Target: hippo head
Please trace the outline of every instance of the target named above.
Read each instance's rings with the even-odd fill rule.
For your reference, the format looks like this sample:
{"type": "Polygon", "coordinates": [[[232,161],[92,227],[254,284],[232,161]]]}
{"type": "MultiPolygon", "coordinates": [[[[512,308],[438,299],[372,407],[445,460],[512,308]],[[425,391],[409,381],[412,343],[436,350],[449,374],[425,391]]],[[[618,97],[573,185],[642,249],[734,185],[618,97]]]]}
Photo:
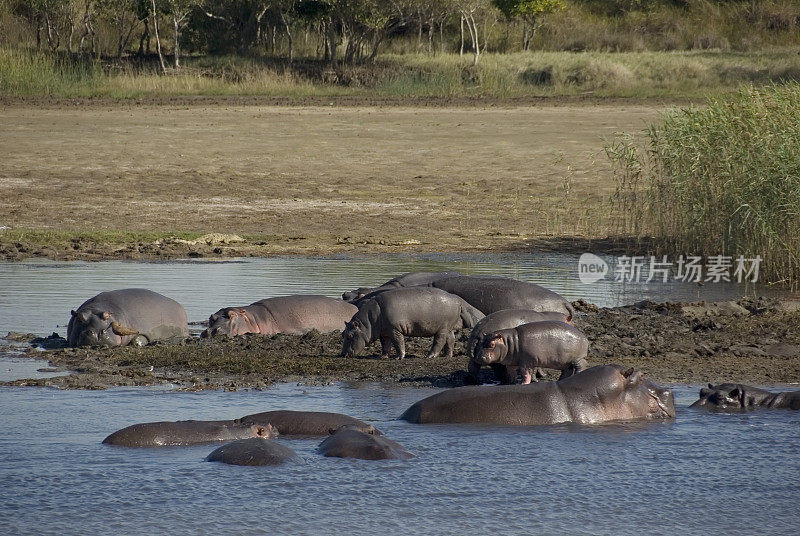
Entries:
{"type": "Polygon", "coordinates": [[[343,300],[351,303],[365,297],[368,294],[375,290],[374,288],[360,287],[360,288],[350,291],[345,292],[341,295],[343,300]]]}
{"type": "Polygon", "coordinates": [[[140,332],[126,327],[115,321],[113,313],[108,311],[96,311],[81,310],[77,312],[73,310],[68,329],[68,341],[71,346],[119,346],[123,344],[123,336],[136,335],[140,332]]]}
{"type": "Polygon", "coordinates": [[[645,378],[643,373],[632,369],[624,369],[618,365],[604,365],[594,367],[559,381],[558,383],[588,383],[591,385],[583,385],[584,390],[588,387],[590,392],[595,393],[599,403],[605,413],[604,420],[657,419],[673,419],[675,415],[674,396],[669,389],[659,387],[645,378]]]}
{"type": "Polygon", "coordinates": [[[259,333],[260,329],[253,319],[252,315],[242,308],[224,308],[211,315],[208,322],[208,328],[201,333],[201,337],[206,338],[220,336],[227,336],[231,337],[248,333],[259,333]]]}
{"type": "Polygon", "coordinates": [[[358,319],[345,323],[345,328],[342,333],[343,345],[341,356],[348,357],[357,355],[364,350],[369,340],[369,334],[366,328],[358,319]]]}
{"type": "Polygon", "coordinates": [[[505,340],[500,332],[494,332],[483,336],[479,346],[475,352],[474,361],[482,365],[487,365],[499,362],[506,356],[508,349],[505,340]]]}
{"type": "Polygon", "coordinates": [[[759,405],[764,398],[770,394],[763,390],[745,385],[732,383],[725,383],[717,385],[709,384],[707,388],[702,388],[700,392],[700,398],[689,407],[703,407],[706,409],[723,411],[728,412],[745,411],[759,405]]]}

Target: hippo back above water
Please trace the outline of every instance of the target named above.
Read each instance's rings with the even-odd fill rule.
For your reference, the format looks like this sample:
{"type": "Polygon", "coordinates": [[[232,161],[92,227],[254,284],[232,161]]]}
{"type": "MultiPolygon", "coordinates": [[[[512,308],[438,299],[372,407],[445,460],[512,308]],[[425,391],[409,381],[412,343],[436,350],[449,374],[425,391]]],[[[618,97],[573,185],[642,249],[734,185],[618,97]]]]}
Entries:
{"type": "Polygon", "coordinates": [[[539,285],[505,277],[487,276],[467,276],[463,275],[439,279],[427,286],[438,288],[459,296],[486,315],[505,309],[527,309],[540,312],[546,311],[563,312],[570,322],[574,314],[574,309],[570,302],[558,294],[539,285]]]}
{"type": "Polygon", "coordinates": [[[341,330],[343,326],[357,311],[357,307],[341,300],[321,295],[292,295],[264,299],[243,307],[230,307],[221,309],[209,317],[209,327],[200,335],[204,337],[213,336],[233,336],[251,333],[266,335],[284,334],[301,335],[315,329],[322,333],[329,333],[336,330],[341,330]]]}
{"type": "Polygon", "coordinates": [[[103,440],[103,444],[128,447],[149,447],[184,446],[249,438],[269,438],[277,436],[279,432],[269,425],[262,425],[251,423],[244,424],[233,421],[207,421],[185,420],[183,421],[166,421],[135,424],[114,432],[103,440]]]}
{"type": "Polygon", "coordinates": [[[124,346],[128,344],[145,344],[156,341],[181,339],[189,336],[187,317],[185,310],[178,302],[155,292],[145,289],[134,288],[103,292],[83,303],[72,315],[67,328],[67,341],[70,346],[124,346]]]}
{"type": "Polygon", "coordinates": [[[472,386],[448,389],[417,402],[404,412],[400,418],[413,423],[476,423],[510,425],[537,425],[567,423],[594,424],[606,422],[660,419],[673,419],[675,415],[674,398],[670,390],[661,388],[644,378],[641,372],[623,368],[617,365],[604,365],[594,367],[556,382],[544,382],[522,385],[472,386]]]}

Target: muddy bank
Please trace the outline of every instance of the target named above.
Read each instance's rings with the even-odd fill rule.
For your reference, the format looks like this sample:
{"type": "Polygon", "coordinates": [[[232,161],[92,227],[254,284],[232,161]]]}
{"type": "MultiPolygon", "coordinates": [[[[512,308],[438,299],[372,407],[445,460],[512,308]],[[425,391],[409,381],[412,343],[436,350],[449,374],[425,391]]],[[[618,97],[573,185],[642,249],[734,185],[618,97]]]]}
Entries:
{"type": "MultiPolygon", "coordinates": [[[[54,368],[73,372],[69,376],[11,381],[4,385],[48,386],[65,389],[103,389],[115,386],[137,386],[169,384],[184,390],[265,388],[276,382],[297,382],[315,385],[341,381],[366,381],[411,385],[449,387],[463,385],[467,362],[463,347],[469,332],[463,329],[458,335],[454,358],[423,359],[430,344],[430,339],[407,339],[408,356],[404,361],[378,359],[379,344],[368,347],[369,354],[358,358],[340,358],[341,334],[321,334],[314,332],[301,336],[278,335],[271,337],[249,335],[227,340],[188,339],[178,345],[157,344],[142,348],[27,350],[28,357],[49,359],[54,368]]],[[[800,301],[756,299],[746,299],[734,302],[712,303],[665,303],[645,302],[617,308],[600,308],[582,301],[574,302],[579,313],[574,322],[591,340],[590,366],[613,362],[645,371],[647,376],[658,382],[699,384],[728,381],[762,385],[800,383],[800,301]]],[[[483,382],[494,381],[489,369],[482,370],[483,382]]],[[[57,346],[59,339],[49,340],[57,346]]]]}
{"type": "Polygon", "coordinates": [[[525,238],[518,236],[489,235],[469,242],[457,242],[446,244],[413,240],[389,240],[373,238],[354,239],[347,237],[330,237],[326,239],[316,239],[304,237],[270,238],[243,237],[217,233],[206,234],[192,240],[170,237],[153,240],[136,240],[121,242],[79,235],[46,242],[39,240],[5,236],[0,231],[0,260],[19,261],[34,258],[44,258],[60,261],[79,261],[127,260],[140,261],[191,259],[215,259],[274,256],[279,255],[309,255],[411,253],[478,251],[532,251],[576,253],[589,252],[615,254],[647,251],[648,245],[630,237],[616,237],[597,239],[578,237],[525,238]]]}

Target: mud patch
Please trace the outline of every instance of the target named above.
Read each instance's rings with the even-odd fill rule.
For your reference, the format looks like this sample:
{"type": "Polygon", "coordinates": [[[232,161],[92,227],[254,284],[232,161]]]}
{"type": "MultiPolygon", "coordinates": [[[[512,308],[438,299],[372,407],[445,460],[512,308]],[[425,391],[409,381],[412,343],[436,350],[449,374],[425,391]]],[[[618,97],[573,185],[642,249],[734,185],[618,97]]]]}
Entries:
{"type": "MultiPolygon", "coordinates": [[[[463,330],[458,333],[454,358],[423,359],[430,345],[430,339],[407,339],[408,357],[404,360],[380,360],[377,342],[367,349],[367,355],[356,358],[340,358],[341,335],[312,332],[303,336],[278,335],[271,337],[248,335],[225,340],[187,339],[180,345],[157,344],[142,348],[29,350],[28,356],[39,359],[48,358],[55,369],[73,371],[70,376],[9,382],[5,385],[49,386],[65,389],[103,389],[116,386],[169,384],[184,390],[265,388],[276,382],[298,382],[310,384],[327,384],[340,381],[370,381],[408,385],[450,387],[464,384],[468,362],[463,348],[470,332],[463,330]]],[[[726,304],[642,302],[624,307],[600,308],[583,301],[574,302],[578,313],[574,324],[591,339],[589,365],[614,363],[643,370],[648,377],[658,382],[695,384],[733,382],[761,385],[800,383],[800,311],[787,309],[786,302],[766,299],[745,299],[726,304]],[[747,314],[728,314],[732,311],[744,310],[747,314]]],[[[481,382],[494,382],[491,372],[485,368],[481,374],[481,382]]],[[[556,379],[556,371],[547,371],[547,379],[556,379]]]]}

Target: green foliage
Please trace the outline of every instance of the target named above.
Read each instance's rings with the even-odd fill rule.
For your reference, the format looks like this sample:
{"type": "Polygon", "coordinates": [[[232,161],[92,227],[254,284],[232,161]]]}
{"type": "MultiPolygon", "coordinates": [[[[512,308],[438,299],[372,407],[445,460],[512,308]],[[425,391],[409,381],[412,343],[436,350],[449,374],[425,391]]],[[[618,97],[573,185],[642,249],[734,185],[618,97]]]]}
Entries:
{"type": "Polygon", "coordinates": [[[565,2],[562,0],[492,0],[493,5],[509,20],[516,19],[521,19],[529,22],[534,21],[543,15],[557,11],[565,8],[565,2]]]}
{"type": "Polygon", "coordinates": [[[759,87],[748,86],[730,98],[710,98],[705,106],[678,110],[665,114],[661,124],[648,126],[646,147],[640,147],[631,136],[619,138],[607,148],[619,180],[617,197],[627,231],[643,236],[655,237],[666,251],[685,254],[761,256],[764,260],[764,276],[796,285],[800,282],[800,83],[759,87]]]}

